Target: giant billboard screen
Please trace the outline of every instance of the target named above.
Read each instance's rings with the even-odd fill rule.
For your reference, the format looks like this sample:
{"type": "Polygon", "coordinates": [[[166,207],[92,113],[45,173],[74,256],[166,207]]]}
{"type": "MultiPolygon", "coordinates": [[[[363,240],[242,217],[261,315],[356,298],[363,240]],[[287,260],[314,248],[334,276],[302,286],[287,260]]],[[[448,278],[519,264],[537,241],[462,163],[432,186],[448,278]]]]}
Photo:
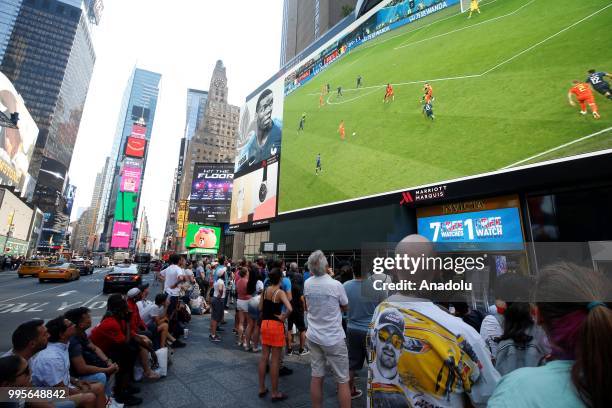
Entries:
{"type": "Polygon", "coordinates": [[[230,215],[230,206],[232,195],[234,171],[234,165],[231,163],[195,163],[193,173],[189,205],[189,212],[188,219],[192,222],[228,222],[230,215]]]}
{"type": "Polygon", "coordinates": [[[111,248],[128,248],[130,243],[131,234],[132,228],[132,222],[115,222],[113,226],[112,236],[111,241],[111,248]]]}
{"type": "MultiPolygon", "coordinates": [[[[608,0],[560,0],[552,7],[549,2],[516,0],[495,1],[481,4],[481,13],[466,19],[456,0],[415,2],[395,0],[384,1],[285,74],[282,138],[278,210],[280,214],[374,195],[443,183],[493,172],[507,172],[525,165],[537,165],[554,160],[612,151],[612,105],[605,95],[609,79],[603,71],[610,65],[607,46],[612,40],[612,32],[608,27],[612,12],[608,0]]],[[[250,155],[241,154],[237,170],[251,163],[250,155]]],[[[253,116],[256,95],[250,101],[249,110],[253,116]]],[[[263,122],[270,123],[264,109],[260,109],[263,122]]],[[[234,201],[239,190],[237,174],[234,201]]],[[[239,217],[232,214],[235,220],[244,218],[244,208],[239,217]]]]}
{"type": "Polygon", "coordinates": [[[13,113],[18,113],[17,129],[0,126],[0,185],[15,186],[18,191],[24,192],[30,178],[28,171],[30,162],[38,135],[39,129],[24,104],[23,98],[19,95],[10,81],[6,76],[0,73],[0,112],[9,119],[13,113]]]}

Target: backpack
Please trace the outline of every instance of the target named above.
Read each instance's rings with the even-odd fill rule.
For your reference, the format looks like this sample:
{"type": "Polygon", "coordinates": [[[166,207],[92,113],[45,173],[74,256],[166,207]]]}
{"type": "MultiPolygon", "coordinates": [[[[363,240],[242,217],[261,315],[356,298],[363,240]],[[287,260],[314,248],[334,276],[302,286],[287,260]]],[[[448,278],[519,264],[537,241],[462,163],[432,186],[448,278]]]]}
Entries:
{"type": "Polygon", "coordinates": [[[547,354],[547,352],[539,340],[535,324],[526,333],[532,337],[527,343],[517,343],[510,339],[501,340],[498,344],[498,348],[495,360],[495,367],[502,376],[519,368],[526,367],[536,367],[540,365],[547,354]]]}

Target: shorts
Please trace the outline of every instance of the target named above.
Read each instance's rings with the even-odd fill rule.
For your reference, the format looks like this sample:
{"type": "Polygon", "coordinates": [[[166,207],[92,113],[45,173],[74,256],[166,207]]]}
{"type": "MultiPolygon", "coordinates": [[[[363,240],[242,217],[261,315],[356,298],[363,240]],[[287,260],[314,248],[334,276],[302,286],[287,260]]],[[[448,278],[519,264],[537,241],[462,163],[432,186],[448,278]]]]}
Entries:
{"type": "Polygon", "coordinates": [[[237,310],[240,311],[244,312],[248,312],[248,307],[249,301],[247,300],[242,300],[238,299],[237,302],[237,310]]]}
{"type": "Polygon", "coordinates": [[[286,342],[285,335],[285,330],[284,325],[282,322],[274,320],[263,320],[261,324],[261,344],[264,345],[274,347],[284,347],[286,342]]]}
{"type": "Polygon", "coordinates": [[[347,346],[344,340],[332,346],[324,346],[313,342],[307,338],[307,344],[310,351],[311,359],[311,376],[321,378],[325,376],[326,363],[328,363],[334,375],[336,382],[341,384],[349,382],[349,363],[347,346]]]}
{"type": "Polygon", "coordinates": [[[213,297],[211,301],[211,305],[212,309],[211,314],[211,319],[217,321],[215,322],[219,322],[223,320],[224,314],[224,300],[223,298],[213,297]]]}
{"type": "Polygon", "coordinates": [[[366,342],[367,332],[359,330],[352,329],[348,328],[347,331],[347,336],[349,364],[349,369],[353,371],[357,371],[361,369],[366,358],[367,353],[366,348],[366,342]]]}
{"type": "Polygon", "coordinates": [[[292,330],[291,329],[294,323],[295,324],[298,331],[302,332],[306,331],[306,329],[303,312],[299,312],[293,311],[289,316],[287,320],[288,325],[287,323],[288,330],[292,330]]]}
{"type": "Polygon", "coordinates": [[[112,390],[110,386],[113,384],[109,381],[104,373],[94,373],[96,374],[92,374],[78,377],[80,380],[92,382],[97,382],[103,384],[105,389],[105,395],[110,396],[112,395],[112,390]]]}
{"type": "Polygon", "coordinates": [[[598,86],[594,86],[594,89],[599,93],[603,95],[607,94],[606,93],[611,91],[609,85],[607,84],[602,84],[598,86]]]}

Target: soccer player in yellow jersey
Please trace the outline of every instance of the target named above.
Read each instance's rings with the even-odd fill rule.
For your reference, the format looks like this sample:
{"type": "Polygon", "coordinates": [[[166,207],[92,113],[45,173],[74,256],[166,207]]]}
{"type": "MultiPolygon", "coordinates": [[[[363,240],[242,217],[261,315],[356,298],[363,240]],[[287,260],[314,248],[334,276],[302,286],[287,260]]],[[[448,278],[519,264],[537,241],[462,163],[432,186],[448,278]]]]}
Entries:
{"type": "Polygon", "coordinates": [[[470,11],[468,17],[469,18],[471,18],[473,12],[476,11],[480,14],[479,3],[479,1],[477,0],[471,0],[470,7],[470,11]]]}

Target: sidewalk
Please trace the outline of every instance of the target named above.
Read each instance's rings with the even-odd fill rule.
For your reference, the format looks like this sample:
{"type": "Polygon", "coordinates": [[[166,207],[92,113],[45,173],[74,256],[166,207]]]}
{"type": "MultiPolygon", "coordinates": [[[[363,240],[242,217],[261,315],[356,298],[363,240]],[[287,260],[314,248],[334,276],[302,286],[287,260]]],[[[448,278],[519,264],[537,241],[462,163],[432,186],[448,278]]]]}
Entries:
{"type": "MultiPolygon", "coordinates": [[[[261,353],[248,353],[235,345],[235,337],[232,333],[235,312],[232,308],[226,312],[225,332],[218,334],[223,338],[220,343],[212,343],[208,340],[210,315],[193,316],[189,326],[189,337],[186,341],[187,347],[175,351],[167,377],[156,382],[137,384],[143,391],[138,395],[144,399],[142,407],[150,408],[175,407],[261,407],[265,406],[284,407],[310,407],[310,356],[285,356],[285,364],[293,370],[293,374],[280,378],[279,389],[290,396],[284,402],[272,403],[270,399],[270,393],[263,399],[258,398],[258,383],[257,366],[261,353]]],[[[337,407],[336,390],[332,375],[325,378],[324,395],[324,407],[337,407]]],[[[365,383],[367,371],[364,367],[358,374],[358,387],[364,391],[362,398],[353,400],[352,407],[365,407],[365,383]]],[[[267,388],[271,388],[269,375],[266,380],[267,388]]]]}

